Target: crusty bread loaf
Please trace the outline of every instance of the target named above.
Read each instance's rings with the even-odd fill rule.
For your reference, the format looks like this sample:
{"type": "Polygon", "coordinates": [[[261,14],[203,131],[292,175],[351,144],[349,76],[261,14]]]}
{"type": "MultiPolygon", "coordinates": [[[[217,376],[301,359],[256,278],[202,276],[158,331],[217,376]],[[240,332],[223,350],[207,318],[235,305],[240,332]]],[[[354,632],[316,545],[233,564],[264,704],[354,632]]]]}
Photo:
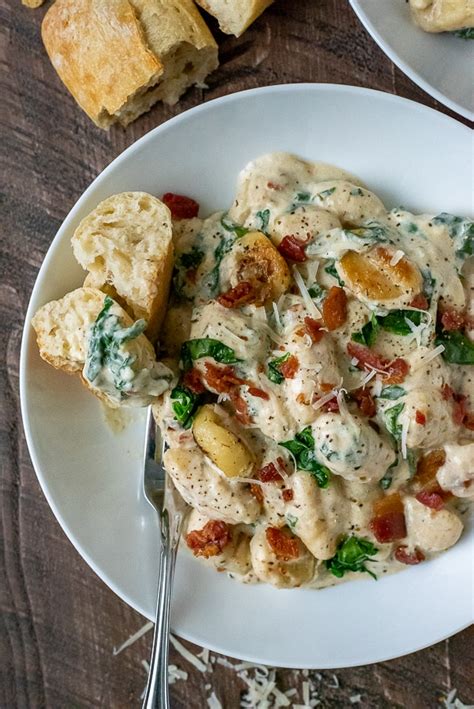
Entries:
{"type": "Polygon", "coordinates": [[[199,5],[218,20],[220,29],[225,33],[240,36],[249,26],[274,0],[196,0],[197,4],[199,5]]]}
{"type": "Polygon", "coordinates": [[[424,30],[428,32],[437,32],[452,31],[474,26],[474,0],[410,0],[410,5],[413,18],[416,23],[424,30]]]}
{"type": "MultiPolygon", "coordinates": [[[[67,372],[80,374],[83,384],[102,401],[113,408],[122,405],[147,405],[158,397],[145,392],[142,396],[139,391],[134,396],[134,400],[122,401],[122,393],[111,386],[104,386],[104,380],[96,379],[90,381],[82,374],[87,359],[91,329],[104,307],[106,300],[104,293],[96,289],[83,287],[71,292],[62,298],[48,303],[39,309],[32,320],[32,325],[36,332],[37,341],[41,357],[47,362],[56,368],[67,372]]],[[[125,342],[126,354],[130,355],[137,372],[149,372],[154,370],[158,376],[171,380],[172,374],[162,363],[157,363],[153,347],[144,334],[139,334],[125,342]]],[[[133,319],[115,302],[109,302],[111,315],[116,316],[122,328],[127,328],[133,326],[133,319]]],[[[161,389],[160,394],[169,384],[165,381],[161,389]]]]}
{"type": "Polygon", "coordinates": [[[125,126],[150,108],[158,99],[170,104],[175,103],[188,86],[205,81],[205,77],[217,67],[217,46],[199,13],[191,0],[56,0],[45,16],[42,27],[42,37],[52,63],[62,80],[79,104],[99,127],[108,128],[112,123],[119,122],[125,126]]]}
{"type": "Polygon", "coordinates": [[[72,238],[73,252],[79,263],[89,272],[85,285],[92,286],[110,294],[118,303],[122,299],[125,308],[134,319],[144,318],[147,322],[146,333],[150,340],[155,340],[165,314],[173,266],[173,248],[170,210],[159,200],[149,194],[141,192],[127,192],[110,197],[98,205],[79,225],[72,238]]]}

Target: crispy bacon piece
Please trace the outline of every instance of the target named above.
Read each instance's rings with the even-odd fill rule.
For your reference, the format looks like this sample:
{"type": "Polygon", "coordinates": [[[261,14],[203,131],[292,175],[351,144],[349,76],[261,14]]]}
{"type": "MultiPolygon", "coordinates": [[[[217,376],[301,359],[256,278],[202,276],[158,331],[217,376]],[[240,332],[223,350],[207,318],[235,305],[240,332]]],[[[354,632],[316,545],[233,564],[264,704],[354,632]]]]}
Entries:
{"type": "Polygon", "coordinates": [[[399,494],[395,493],[384,497],[376,501],[373,506],[374,516],[369,525],[378,542],[383,543],[393,542],[406,536],[406,528],[403,503],[399,494]]]}
{"type": "Polygon", "coordinates": [[[172,193],[165,193],[162,198],[162,200],[166,206],[170,209],[172,217],[176,219],[187,219],[197,217],[199,210],[199,204],[193,199],[185,196],[172,193]]]}
{"type": "Polygon", "coordinates": [[[284,489],[282,492],[282,497],[285,502],[288,502],[292,500],[294,496],[293,490],[291,489],[284,489]]]}
{"type": "Polygon", "coordinates": [[[335,398],[333,398],[328,401],[321,407],[323,411],[328,412],[339,412],[339,404],[336,396],[333,397],[335,398]]]}
{"type": "Polygon", "coordinates": [[[322,310],[324,323],[330,332],[342,326],[345,322],[347,318],[347,297],[345,291],[338,286],[332,286],[323,302],[322,310]]]}
{"type": "Polygon", "coordinates": [[[236,417],[238,421],[244,425],[249,425],[252,421],[251,417],[248,412],[248,408],[245,399],[239,394],[237,389],[233,388],[229,393],[230,398],[232,403],[234,407],[236,417]]]}
{"type": "Polygon", "coordinates": [[[207,558],[220,554],[224,548],[231,540],[231,534],[229,526],[223,521],[210,520],[201,530],[193,530],[186,535],[186,541],[187,545],[197,557],[201,556],[207,558]]]}
{"type": "Polygon", "coordinates": [[[466,395],[460,394],[454,394],[453,410],[452,417],[455,424],[459,425],[463,424],[465,419],[468,415],[467,406],[467,399],[466,395]]]}
{"type": "Polygon", "coordinates": [[[267,187],[270,189],[277,191],[280,191],[284,189],[284,186],[280,184],[276,183],[275,183],[272,181],[268,181],[267,183],[267,187]]]}
{"type": "Polygon", "coordinates": [[[472,412],[468,412],[463,422],[464,426],[470,430],[474,430],[474,413],[472,412]]]}
{"type": "Polygon", "coordinates": [[[206,372],[204,378],[209,388],[218,393],[229,393],[232,388],[239,386],[245,383],[245,381],[237,376],[234,369],[230,366],[218,366],[210,362],[206,362],[205,365],[206,372]]]}
{"type": "Polygon", "coordinates": [[[446,457],[444,450],[440,449],[431,452],[420,458],[417,465],[417,471],[413,481],[413,486],[417,492],[416,499],[422,504],[432,509],[439,510],[443,508],[446,501],[452,496],[450,492],[444,491],[439,484],[436,478],[436,474],[440,467],[444,464],[446,457]]]}
{"type": "Polygon", "coordinates": [[[425,556],[421,550],[415,549],[411,552],[409,552],[407,547],[403,545],[396,547],[394,555],[397,561],[404,564],[409,565],[415,565],[425,560],[425,556]]]}
{"type": "Polygon", "coordinates": [[[420,293],[420,294],[416,295],[410,303],[409,305],[414,308],[425,310],[427,310],[429,306],[428,300],[427,299],[424,294],[420,293]]]}
{"type": "Polygon", "coordinates": [[[355,400],[361,413],[365,416],[370,418],[375,416],[376,411],[376,407],[375,402],[372,396],[370,391],[365,387],[361,387],[351,392],[351,395],[355,400]]]}
{"type": "Polygon", "coordinates": [[[249,394],[255,397],[257,397],[265,400],[269,400],[270,397],[269,397],[268,393],[261,389],[257,387],[251,386],[249,386],[248,389],[249,394]]]}
{"type": "Polygon", "coordinates": [[[320,319],[319,321],[307,316],[304,320],[306,334],[308,334],[314,344],[318,343],[323,337],[326,331],[322,329],[324,325],[320,319]]]}
{"type": "Polygon", "coordinates": [[[229,308],[237,308],[249,303],[253,300],[255,295],[254,288],[250,282],[246,281],[242,281],[226,292],[218,296],[217,302],[224,307],[229,308]]]}
{"type": "Polygon", "coordinates": [[[462,329],[465,325],[465,314],[452,308],[448,308],[442,313],[441,318],[441,323],[444,329],[448,331],[453,331],[462,329]]]}
{"type": "MultiPolygon", "coordinates": [[[[262,467],[257,473],[257,478],[262,482],[281,482],[283,479],[276,466],[273,462],[272,462],[262,467]]],[[[281,462],[279,458],[277,462],[281,462]]]]}
{"type": "Polygon", "coordinates": [[[192,368],[183,374],[183,385],[196,394],[200,394],[204,392],[205,388],[202,382],[200,373],[196,368],[192,368]]]}
{"type": "Polygon", "coordinates": [[[307,260],[307,258],[304,247],[305,243],[297,238],[293,235],[286,235],[282,240],[278,246],[278,250],[284,257],[296,262],[303,262],[307,260]]]}
{"type": "Polygon", "coordinates": [[[415,420],[418,425],[426,425],[426,415],[422,412],[418,410],[416,410],[415,415],[415,420]]]}
{"type": "Polygon", "coordinates": [[[264,501],[264,495],[261,486],[253,482],[250,486],[250,491],[261,505],[264,501]]]}
{"type": "Polygon", "coordinates": [[[438,511],[443,509],[445,502],[445,498],[442,489],[438,486],[440,491],[432,490],[423,490],[419,492],[416,496],[417,501],[426,506],[430,508],[438,511]]]}
{"type": "Polygon", "coordinates": [[[297,559],[300,555],[298,542],[296,538],[290,536],[279,528],[271,527],[266,528],[266,539],[271,549],[279,560],[286,561],[297,559]]]}
{"type": "Polygon", "coordinates": [[[449,400],[450,398],[454,398],[454,390],[448,384],[444,384],[442,388],[442,396],[444,400],[449,400]]]}
{"type": "Polygon", "coordinates": [[[369,348],[352,341],[347,344],[347,351],[350,356],[356,358],[361,366],[367,370],[376,369],[386,373],[388,376],[384,379],[385,383],[396,384],[403,382],[410,369],[409,364],[403,358],[398,358],[392,361],[387,360],[373,351],[369,348]]]}
{"type": "Polygon", "coordinates": [[[296,356],[290,355],[286,361],[278,365],[278,368],[282,375],[286,379],[293,379],[299,367],[299,362],[296,356]]]}

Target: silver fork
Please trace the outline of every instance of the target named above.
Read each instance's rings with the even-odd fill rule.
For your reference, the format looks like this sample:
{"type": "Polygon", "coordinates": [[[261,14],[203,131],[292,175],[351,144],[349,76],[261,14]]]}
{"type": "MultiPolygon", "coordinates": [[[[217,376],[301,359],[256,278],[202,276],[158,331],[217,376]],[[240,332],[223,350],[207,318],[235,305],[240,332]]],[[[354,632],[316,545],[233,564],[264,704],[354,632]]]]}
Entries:
{"type": "Polygon", "coordinates": [[[176,557],[186,506],[163,467],[161,460],[164,448],[160,430],[156,426],[150,406],[147,415],[147,424],[143,463],[143,490],[145,497],[157,512],[160,529],[160,546],[159,569],[155,624],[148,680],[142,709],[169,709],[168,666],[171,594],[176,557]]]}

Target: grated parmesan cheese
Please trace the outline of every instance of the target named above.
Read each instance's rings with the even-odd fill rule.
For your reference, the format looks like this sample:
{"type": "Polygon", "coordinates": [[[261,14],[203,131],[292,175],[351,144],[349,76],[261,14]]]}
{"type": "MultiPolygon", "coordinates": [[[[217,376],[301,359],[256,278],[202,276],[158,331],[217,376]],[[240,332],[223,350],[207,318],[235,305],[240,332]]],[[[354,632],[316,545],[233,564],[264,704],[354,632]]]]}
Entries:
{"type": "Polygon", "coordinates": [[[276,323],[279,328],[282,328],[282,324],[279,311],[278,306],[276,302],[272,303],[273,312],[275,320],[276,323]]]}
{"type": "Polygon", "coordinates": [[[293,266],[293,274],[295,282],[299,290],[305,304],[306,308],[313,318],[317,319],[321,319],[321,314],[315,305],[309,293],[307,288],[301,275],[295,266],[293,266]]]}
{"type": "Polygon", "coordinates": [[[207,669],[205,664],[193,654],[177,640],[177,638],[170,634],[170,641],[173,646],[181,655],[185,659],[196,668],[199,672],[205,673],[207,669]]]}
{"type": "Polygon", "coordinates": [[[397,250],[393,255],[389,263],[390,266],[396,266],[399,262],[405,255],[404,251],[400,250],[397,250]]]}
{"type": "Polygon", "coordinates": [[[407,438],[410,421],[408,415],[402,415],[401,443],[401,450],[403,459],[407,459],[407,438]]]}
{"type": "Polygon", "coordinates": [[[209,709],[223,709],[221,702],[219,700],[216,695],[214,691],[213,691],[209,697],[207,698],[207,702],[209,709]]]}
{"type": "Polygon", "coordinates": [[[141,627],[136,633],[131,636],[118,648],[113,648],[113,656],[117,655],[127,648],[133,644],[139,639],[153,628],[154,624],[150,621],[141,627]]]}

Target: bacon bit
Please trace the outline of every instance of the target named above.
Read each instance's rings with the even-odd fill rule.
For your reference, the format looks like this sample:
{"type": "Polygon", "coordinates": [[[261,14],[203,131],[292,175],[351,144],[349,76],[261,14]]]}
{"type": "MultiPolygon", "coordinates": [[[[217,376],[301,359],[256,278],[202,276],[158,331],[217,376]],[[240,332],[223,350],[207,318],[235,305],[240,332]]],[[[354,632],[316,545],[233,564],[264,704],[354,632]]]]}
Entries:
{"type": "Polygon", "coordinates": [[[404,538],[407,534],[405,521],[403,504],[399,494],[395,493],[384,497],[374,503],[373,508],[375,517],[370,522],[369,526],[378,542],[383,543],[393,542],[398,539],[404,538]]]}
{"type": "Polygon", "coordinates": [[[465,324],[465,314],[452,308],[448,308],[442,313],[441,318],[441,323],[444,329],[444,330],[451,331],[459,330],[463,328],[465,324]]]}
{"type": "Polygon", "coordinates": [[[467,406],[467,399],[466,395],[460,394],[454,394],[453,410],[452,417],[455,424],[459,425],[463,424],[465,419],[468,415],[467,406]]]}
{"type": "Polygon", "coordinates": [[[266,538],[270,547],[278,559],[283,561],[287,561],[298,558],[300,554],[299,547],[297,539],[289,536],[279,528],[271,527],[266,528],[266,538]]]}
{"type": "Polygon", "coordinates": [[[331,390],[335,388],[335,385],[330,383],[324,382],[323,381],[320,385],[320,387],[321,391],[325,393],[329,393],[331,390]]]}
{"type": "Polygon", "coordinates": [[[372,396],[370,391],[364,386],[357,389],[351,392],[351,395],[355,400],[360,411],[364,416],[371,417],[375,416],[376,412],[376,407],[375,402],[372,396]]]}
{"type": "Polygon", "coordinates": [[[172,217],[176,219],[187,219],[197,217],[199,210],[199,204],[193,199],[185,196],[172,193],[165,193],[162,198],[162,200],[166,206],[170,209],[172,217]]]}
{"type": "Polygon", "coordinates": [[[444,496],[440,487],[441,492],[433,491],[423,490],[416,495],[417,501],[426,506],[430,508],[438,511],[444,508],[445,501],[444,496]]]}
{"type": "Polygon", "coordinates": [[[248,425],[252,423],[252,419],[248,412],[248,408],[246,402],[236,389],[232,389],[229,393],[230,398],[234,407],[237,420],[244,425],[248,425]]]}
{"type": "Polygon", "coordinates": [[[286,379],[293,379],[299,367],[299,362],[296,356],[290,354],[290,357],[284,362],[277,366],[282,375],[286,379]]]}
{"type": "Polygon", "coordinates": [[[245,381],[236,375],[234,369],[230,366],[218,366],[210,362],[206,362],[205,365],[206,372],[204,377],[209,388],[218,393],[229,393],[234,387],[239,386],[245,383],[245,381]]]}
{"type": "Polygon", "coordinates": [[[440,467],[445,463],[446,457],[445,451],[441,449],[438,449],[424,455],[418,460],[416,474],[414,478],[414,483],[418,486],[418,490],[426,487],[435,480],[436,474],[440,467]]]}
{"type": "Polygon", "coordinates": [[[390,362],[367,347],[351,341],[347,346],[348,355],[352,358],[356,358],[361,366],[368,371],[375,369],[382,371],[389,375],[385,378],[385,383],[402,383],[410,368],[408,363],[403,358],[398,358],[390,362]]]}
{"type": "Polygon", "coordinates": [[[450,398],[454,398],[454,391],[448,384],[444,384],[442,388],[442,396],[444,400],[449,400],[450,398]]]}
{"type": "Polygon", "coordinates": [[[183,382],[184,386],[196,394],[200,394],[204,392],[205,388],[202,382],[200,373],[196,368],[192,368],[183,374],[183,382]]]}
{"type": "Polygon", "coordinates": [[[263,491],[260,485],[251,483],[250,487],[250,491],[261,505],[264,501],[264,496],[263,491]]]}
{"type": "Polygon", "coordinates": [[[231,540],[231,534],[229,526],[223,521],[210,520],[201,530],[196,530],[192,531],[186,535],[186,542],[188,547],[192,550],[194,555],[198,557],[200,556],[207,558],[215,556],[221,553],[224,548],[231,540]]]}
{"type": "Polygon", "coordinates": [[[474,430],[474,413],[470,412],[468,412],[463,422],[463,424],[466,428],[470,430],[474,430]]]}
{"type": "Polygon", "coordinates": [[[397,547],[394,553],[396,560],[403,564],[410,565],[415,565],[425,560],[425,556],[421,550],[417,549],[411,552],[409,552],[406,546],[400,545],[402,546],[397,547]]]}
{"type": "Polygon", "coordinates": [[[282,492],[282,497],[285,502],[289,502],[289,501],[293,500],[294,494],[292,489],[284,489],[282,492]]]}
{"type": "Polygon", "coordinates": [[[321,341],[325,334],[325,330],[323,330],[324,323],[320,320],[316,320],[308,316],[304,320],[305,327],[304,328],[304,333],[308,334],[314,344],[315,344],[321,341]]]}
{"type": "Polygon", "coordinates": [[[423,427],[426,423],[426,415],[422,412],[418,410],[416,410],[415,415],[415,420],[418,425],[423,425],[423,427]]]}
{"type": "Polygon", "coordinates": [[[424,294],[420,293],[420,294],[416,295],[413,299],[409,304],[411,307],[419,309],[426,310],[428,309],[429,305],[428,301],[424,294]]]}
{"type": "Polygon", "coordinates": [[[250,282],[246,281],[242,281],[226,292],[218,296],[217,302],[224,307],[229,308],[236,308],[251,302],[254,298],[255,294],[254,288],[250,282]]]}
{"type": "MultiPolygon", "coordinates": [[[[257,478],[262,482],[280,482],[283,480],[282,476],[278,471],[274,463],[272,462],[265,466],[260,469],[257,473],[257,478]]],[[[279,458],[277,462],[281,461],[279,458]]]]}
{"type": "Polygon", "coordinates": [[[267,183],[267,187],[276,191],[282,191],[284,188],[284,186],[273,182],[272,181],[268,181],[267,183]]]}
{"type": "Polygon", "coordinates": [[[287,235],[282,240],[278,246],[278,250],[284,257],[296,262],[303,262],[307,260],[307,258],[304,247],[305,242],[298,239],[293,235],[287,235]]]}
{"type": "Polygon", "coordinates": [[[328,401],[321,407],[323,411],[330,413],[331,412],[339,412],[339,404],[336,396],[328,401]]]}
{"type": "Polygon", "coordinates": [[[249,386],[248,389],[249,394],[255,397],[257,397],[265,400],[269,400],[270,397],[269,397],[268,393],[261,389],[253,386],[249,386]]]}
{"type": "Polygon", "coordinates": [[[324,323],[330,332],[342,326],[345,322],[347,318],[347,297],[345,291],[338,286],[332,286],[323,302],[323,307],[322,305],[324,323]]]}

